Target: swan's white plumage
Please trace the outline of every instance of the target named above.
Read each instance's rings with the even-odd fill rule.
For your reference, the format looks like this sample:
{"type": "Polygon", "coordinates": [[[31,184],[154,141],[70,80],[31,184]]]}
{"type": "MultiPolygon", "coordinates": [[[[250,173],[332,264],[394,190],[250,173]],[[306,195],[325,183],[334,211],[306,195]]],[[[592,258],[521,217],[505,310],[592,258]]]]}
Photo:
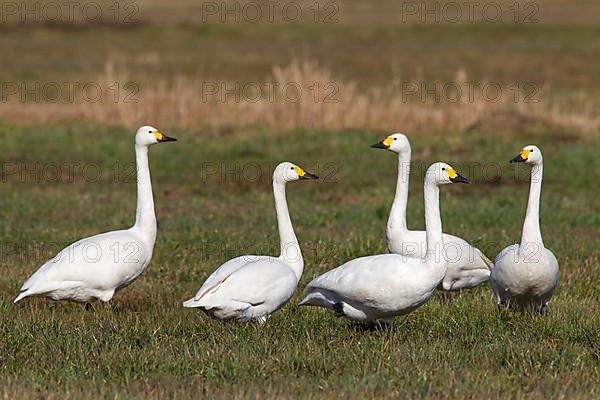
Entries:
{"type": "MultiPolygon", "coordinates": [[[[471,245],[464,239],[448,234],[443,234],[445,257],[447,261],[447,272],[440,285],[441,289],[448,291],[452,291],[473,288],[485,282],[489,279],[490,271],[493,264],[479,249],[471,245]]],[[[426,250],[426,231],[407,230],[396,237],[388,231],[388,248],[391,253],[402,254],[415,257],[424,257],[426,250]]]]}
{"type": "Polygon", "coordinates": [[[87,302],[97,299],[106,302],[110,301],[116,291],[132,283],[144,270],[150,262],[156,237],[156,222],[147,155],[148,147],[155,143],[176,140],[163,135],[156,128],[145,126],[137,130],[135,142],[136,156],[138,171],[138,203],[135,224],[129,229],[108,232],[82,239],[70,245],[61,251],[52,259],[43,264],[21,287],[20,293],[14,301],[15,303],[28,296],[44,296],[56,300],[69,300],[81,302],[87,302]]]}
{"type": "Polygon", "coordinates": [[[548,303],[553,294],[559,279],[559,264],[554,254],[549,249],[528,250],[522,250],[520,245],[514,244],[504,249],[496,258],[490,281],[498,302],[507,303],[513,301],[523,307],[531,306],[539,310],[548,303]]]}
{"type": "Polygon", "coordinates": [[[292,297],[302,273],[304,264],[297,239],[292,226],[285,197],[285,186],[287,182],[299,179],[315,179],[315,176],[288,162],[284,162],[278,165],[273,174],[273,189],[280,237],[281,257],[249,255],[238,257],[226,262],[210,275],[193,298],[184,302],[182,306],[192,308],[197,307],[213,318],[224,320],[231,319],[243,322],[254,320],[263,322],[288,302],[292,297]]]}
{"type": "Polygon", "coordinates": [[[529,144],[511,162],[524,162],[532,166],[529,196],[526,215],[522,231],[521,242],[507,247],[500,252],[496,258],[490,275],[490,284],[501,309],[513,302],[522,307],[536,309],[541,312],[545,312],[546,307],[555,290],[558,283],[560,274],[558,261],[553,253],[544,247],[539,224],[539,209],[543,171],[543,158],[540,148],[529,144]]]}
{"type": "Polygon", "coordinates": [[[370,321],[379,320],[390,321],[393,317],[411,312],[426,302],[431,296],[446,274],[446,261],[439,250],[443,248],[442,227],[439,206],[439,185],[454,182],[467,181],[459,175],[448,165],[443,163],[435,163],[427,171],[424,188],[425,200],[427,255],[423,257],[413,257],[397,254],[385,254],[364,257],[350,261],[312,280],[305,289],[305,299],[299,304],[329,308],[333,310],[336,316],[343,316],[354,321],[370,321]]]}
{"type": "MultiPolygon", "coordinates": [[[[425,231],[408,230],[406,220],[406,213],[408,196],[411,156],[411,147],[407,137],[401,133],[395,133],[387,137],[381,142],[373,146],[391,151],[398,154],[398,175],[396,193],[388,221],[386,232],[387,245],[390,252],[415,257],[424,257],[427,249],[425,231]]],[[[440,285],[441,289],[449,291],[473,288],[489,280],[492,263],[479,249],[471,245],[463,239],[450,234],[444,234],[444,247],[447,264],[447,273],[440,285]]]]}
{"type": "Polygon", "coordinates": [[[275,257],[261,256],[241,256],[225,263],[212,274],[193,298],[185,302],[183,306],[192,308],[198,307],[214,318],[221,319],[233,319],[243,322],[247,322],[255,319],[262,321],[285,305],[291,298],[297,286],[298,281],[295,274],[288,264],[275,257]]]}
{"type": "Polygon", "coordinates": [[[431,296],[437,285],[444,276],[445,268],[441,267],[430,271],[421,264],[422,260],[401,255],[393,254],[384,254],[354,259],[316,278],[308,284],[305,290],[306,296],[300,305],[314,305],[328,308],[332,308],[339,302],[344,316],[355,321],[366,321],[383,320],[411,312],[426,302],[431,296]]]}
{"type": "Polygon", "coordinates": [[[95,299],[99,299],[106,302],[111,299],[115,291],[127,286],[139,276],[150,262],[152,251],[142,239],[139,234],[132,229],[105,233],[83,239],[65,248],[53,258],[40,267],[23,285],[20,293],[15,302],[27,296],[44,295],[54,300],[62,300],[66,299],[81,302],[88,302],[95,299]],[[115,260],[115,243],[123,251],[123,245],[131,248],[136,254],[133,258],[119,257],[115,260]]]}

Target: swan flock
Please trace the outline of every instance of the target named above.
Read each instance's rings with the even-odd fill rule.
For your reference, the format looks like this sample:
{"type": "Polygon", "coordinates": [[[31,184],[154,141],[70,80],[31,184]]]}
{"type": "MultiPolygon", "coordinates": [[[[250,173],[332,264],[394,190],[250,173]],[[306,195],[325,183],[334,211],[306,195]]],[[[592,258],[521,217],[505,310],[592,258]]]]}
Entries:
{"type": "MultiPolygon", "coordinates": [[[[423,181],[425,230],[409,230],[406,220],[411,158],[411,147],[407,136],[401,133],[393,133],[371,147],[396,154],[398,161],[396,188],[386,228],[388,253],[366,256],[351,260],[311,280],[306,287],[300,305],[327,308],[336,316],[359,322],[391,324],[395,317],[409,313],[427,303],[436,290],[447,292],[474,288],[488,282],[500,311],[511,307],[545,314],[559,280],[559,264],[553,253],[544,246],[539,221],[543,166],[542,151],[535,145],[526,145],[510,163],[523,163],[531,167],[529,196],[520,242],[502,249],[493,262],[465,239],[443,232],[439,193],[442,186],[471,182],[448,163],[434,162],[426,171],[423,181]]],[[[86,303],[98,300],[108,304],[117,291],[133,283],[151,263],[157,233],[157,226],[148,158],[149,148],[155,144],[177,141],[151,126],[143,126],[136,131],[134,145],[137,173],[137,205],[135,221],[130,228],[103,233],[82,239],[68,246],[42,265],[23,284],[13,303],[28,297],[46,297],[56,301],[65,300],[86,303]]],[[[289,182],[319,179],[315,175],[290,162],[282,162],[273,171],[272,186],[281,250],[278,256],[254,255],[239,256],[223,263],[207,278],[193,297],[182,303],[185,308],[197,308],[213,319],[263,323],[292,299],[304,271],[304,259],[292,223],[286,199],[286,187],[289,182]]]]}

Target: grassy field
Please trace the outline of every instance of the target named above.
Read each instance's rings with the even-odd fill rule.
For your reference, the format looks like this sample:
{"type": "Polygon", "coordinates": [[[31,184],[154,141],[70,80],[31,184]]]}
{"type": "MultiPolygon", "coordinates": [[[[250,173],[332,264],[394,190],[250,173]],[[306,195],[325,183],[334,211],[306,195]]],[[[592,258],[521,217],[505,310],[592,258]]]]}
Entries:
{"type": "Polygon", "coordinates": [[[367,147],[382,137],[382,132],[349,131],[342,134],[304,130],[275,134],[258,130],[233,131],[225,135],[179,130],[171,132],[180,142],[152,148],[150,157],[159,227],[153,263],[136,283],[116,295],[111,309],[98,304],[90,311],[76,304],[29,299],[15,306],[11,303],[23,281],[45,260],[76,238],[129,225],[133,220],[135,207],[132,132],[116,127],[72,123],[55,126],[23,126],[0,123],[3,162],[0,240],[3,246],[0,281],[0,395],[4,398],[227,398],[529,398],[599,398],[600,356],[600,245],[597,191],[591,188],[600,178],[599,140],[548,135],[495,135],[489,132],[412,136],[414,171],[411,182],[408,218],[410,227],[423,227],[422,171],[432,162],[444,159],[474,181],[471,186],[444,187],[441,201],[444,230],[462,236],[478,246],[491,258],[519,238],[528,190],[528,167],[507,163],[528,142],[540,145],[546,160],[542,201],[542,230],[546,245],[555,252],[561,267],[561,281],[546,317],[512,312],[499,315],[488,286],[454,295],[445,303],[438,295],[418,311],[397,320],[391,330],[367,331],[321,310],[298,308],[299,294],[264,326],[212,322],[199,312],[181,307],[216,266],[238,254],[277,254],[278,242],[270,181],[273,163],[288,159],[321,176],[320,181],[289,184],[288,203],[307,264],[300,289],[314,276],[357,256],[385,252],[384,227],[394,190],[396,157],[367,147]]]}

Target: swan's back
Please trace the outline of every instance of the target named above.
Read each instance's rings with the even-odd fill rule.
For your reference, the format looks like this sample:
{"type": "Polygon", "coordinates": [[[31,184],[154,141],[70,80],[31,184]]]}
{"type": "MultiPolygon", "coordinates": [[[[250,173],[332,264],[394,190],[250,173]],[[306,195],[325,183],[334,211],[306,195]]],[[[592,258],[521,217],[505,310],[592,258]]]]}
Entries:
{"type": "Polygon", "coordinates": [[[309,294],[314,291],[334,294],[338,300],[353,302],[359,302],[368,307],[383,309],[389,308],[394,309],[404,304],[408,305],[420,301],[431,293],[444,276],[444,268],[439,266],[429,266],[423,259],[393,254],[382,254],[354,259],[316,278],[308,284],[305,292],[309,294]]]}

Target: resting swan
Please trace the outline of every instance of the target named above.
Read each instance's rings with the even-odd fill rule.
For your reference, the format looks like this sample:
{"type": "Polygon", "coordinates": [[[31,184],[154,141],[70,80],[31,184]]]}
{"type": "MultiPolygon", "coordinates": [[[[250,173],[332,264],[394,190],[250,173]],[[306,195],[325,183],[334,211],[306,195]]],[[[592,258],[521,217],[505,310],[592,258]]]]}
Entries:
{"type": "Polygon", "coordinates": [[[61,300],[70,300],[80,302],[87,302],[97,299],[108,303],[116,291],[129,285],[143,272],[150,262],[155,242],[157,229],[148,159],[148,149],[153,144],[177,140],[160,133],[157,129],[150,126],[145,126],[138,129],[135,138],[135,148],[137,168],[137,206],[135,225],[126,230],[113,231],[86,238],[70,245],[40,267],[23,285],[14,303],[28,296],[44,296],[56,301],[61,300]]]}
{"type": "Polygon", "coordinates": [[[496,297],[499,309],[501,312],[511,301],[524,308],[533,308],[543,314],[546,312],[548,303],[557,285],[559,278],[559,264],[553,253],[544,247],[539,224],[539,210],[543,170],[543,158],[540,149],[533,145],[527,145],[511,162],[522,162],[531,165],[531,178],[528,204],[520,244],[511,245],[500,252],[496,258],[490,277],[490,283],[496,297]]]}
{"type": "MultiPolygon", "coordinates": [[[[393,253],[417,257],[423,257],[426,252],[426,232],[407,229],[406,217],[409,183],[411,155],[411,147],[408,139],[404,134],[394,133],[372,147],[391,151],[398,154],[398,172],[396,192],[387,225],[386,231],[388,250],[393,253]]],[[[475,287],[488,280],[492,263],[482,252],[461,238],[447,234],[443,234],[444,246],[447,262],[447,272],[439,288],[448,291],[466,289],[475,287]]]]}
{"type": "Polygon", "coordinates": [[[281,256],[277,257],[249,255],[237,257],[223,264],[211,274],[193,298],[183,303],[184,307],[199,308],[211,317],[221,320],[233,319],[243,323],[254,320],[262,324],[274,313],[281,308],[291,299],[303,271],[304,264],[298,241],[293,229],[286,201],[285,189],[287,182],[303,179],[318,179],[318,177],[289,162],[283,162],[276,167],[273,174],[273,189],[280,239],[281,256]]]}
{"type": "Polygon", "coordinates": [[[312,280],[305,289],[306,298],[299,304],[323,307],[333,310],[335,316],[347,318],[354,321],[366,322],[379,320],[388,323],[396,316],[409,313],[427,302],[446,274],[446,260],[441,254],[443,243],[442,228],[439,205],[439,185],[457,182],[469,183],[448,164],[438,162],[428,168],[424,181],[425,216],[427,249],[425,257],[414,257],[397,254],[383,254],[364,257],[352,260],[312,280]]]}

